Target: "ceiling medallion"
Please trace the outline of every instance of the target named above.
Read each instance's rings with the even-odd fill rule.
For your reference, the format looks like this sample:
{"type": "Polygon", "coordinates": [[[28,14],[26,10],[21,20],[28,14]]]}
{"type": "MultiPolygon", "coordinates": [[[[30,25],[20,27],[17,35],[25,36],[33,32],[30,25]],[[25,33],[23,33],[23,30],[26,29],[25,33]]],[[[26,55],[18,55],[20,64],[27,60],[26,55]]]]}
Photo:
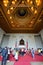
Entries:
{"type": "Polygon", "coordinates": [[[18,29],[19,26],[20,28],[27,27],[26,25],[29,23],[26,24],[26,22],[29,22],[32,14],[31,15],[31,11],[27,8],[29,7],[18,7],[14,10],[16,11],[13,11],[12,16],[13,16],[13,20],[15,23],[18,29]]]}
{"type": "Polygon", "coordinates": [[[22,17],[23,15],[24,17],[27,11],[26,9],[22,8],[18,10],[18,15],[22,17]]]}
{"type": "Polygon", "coordinates": [[[6,3],[6,6],[7,4],[6,9],[7,13],[9,17],[8,18],[11,22],[12,27],[16,27],[15,26],[19,28],[25,28],[25,27],[29,28],[33,27],[33,26],[35,23],[35,21],[39,13],[40,13],[42,4],[41,5],[42,1],[43,0],[10,0],[12,1],[8,0],[3,0],[4,7],[6,3]],[[33,20],[34,18],[34,22],[33,20]],[[31,21],[32,21],[32,22],[31,23],[31,21]],[[13,24],[14,24],[14,25],[13,26],[13,24]],[[26,27],[26,25],[27,25],[27,26],[26,27]]]}
{"type": "Polygon", "coordinates": [[[27,8],[23,7],[17,9],[16,14],[18,17],[23,18],[24,16],[24,18],[28,15],[28,11],[27,8]]]}
{"type": "Polygon", "coordinates": [[[31,13],[28,8],[29,7],[19,7],[16,9],[16,13],[14,10],[13,14],[14,18],[15,16],[21,19],[23,19],[27,18],[28,15],[30,19],[31,14],[29,13],[31,13]]]}

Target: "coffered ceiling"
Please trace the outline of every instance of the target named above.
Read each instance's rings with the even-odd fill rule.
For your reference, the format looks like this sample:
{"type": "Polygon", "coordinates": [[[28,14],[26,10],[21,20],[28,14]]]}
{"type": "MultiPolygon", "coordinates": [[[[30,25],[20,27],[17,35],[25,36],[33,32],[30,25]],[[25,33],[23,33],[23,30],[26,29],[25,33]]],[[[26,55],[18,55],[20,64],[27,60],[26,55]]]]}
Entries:
{"type": "Polygon", "coordinates": [[[7,33],[38,33],[42,28],[43,30],[43,0],[0,0],[0,27],[7,33]]]}

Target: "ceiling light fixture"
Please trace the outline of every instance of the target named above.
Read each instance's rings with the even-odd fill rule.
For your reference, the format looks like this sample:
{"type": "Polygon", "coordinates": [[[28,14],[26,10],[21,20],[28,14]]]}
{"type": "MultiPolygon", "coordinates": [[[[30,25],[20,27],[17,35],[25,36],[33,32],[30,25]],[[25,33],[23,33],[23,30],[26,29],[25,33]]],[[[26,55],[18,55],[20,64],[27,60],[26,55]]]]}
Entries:
{"type": "Polygon", "coordinates": [[[12,1],[12,4],[15,5],[15,1],[12,1]]]}
{"type": "Polygon", "coordinates": [[[34,11],[34,7],[32,5],[31,10],[34,11]]]}
{"type": "Polygon", "coordinates": [[[9,8],[12,10],[13,10],[13,7],[9,8]]]}
{"type": "Polygon", "coordinates": [[[30,4],[34,3],[32,2],[34,1],[30,1],[30,4]]]}
{"type": "Polygon", "coordinates": [[[3,0],[4,5],[6,8],[9,2],[8,0],[3,0]]]}
{"type": "Polygon", "coordinates": [[[36,11],[35,9],[34,14],[37,14],[37,10],[36,11]]]}
{"type": "Polygon", "coordinates": [[[24,1],[22,1],[22,4],[24,4],[24,1]]]}
{"type": "Polygon", "coordinates": [[[31,24],[33,24],[33,21],[31,21],[31,24]]]}
{"type": "Polygon", "coordinates": [[[17,0],[14,1],[17,2],[17,0]]]}
{"type": "Polygon", "coordinates": [[[30,0],[27,0],[28,4],[30,0]]]}
{"type": "Polygon", "coordinates": [[[4,4],[5,7],[7,7],[7,4],[4,4]]]}
{"type": "Polygon", "coordinates": [[[13,24],[13,21],[10,22],[13,24]]]}
{"type": "Polygon", "coordinates": [[[10,10],[9,11],[8,9],[7,14],[10,14],[10,10]]]}
{"type": "Polygon", "coordinates": [[[41,4],[41,0],[36,0],[37,7],[38,6],[41,4]]]}
{"type": "Polygon", "coordinates": [[[10,19],[12,19],[12,16],[10,16],[10,19]]]}

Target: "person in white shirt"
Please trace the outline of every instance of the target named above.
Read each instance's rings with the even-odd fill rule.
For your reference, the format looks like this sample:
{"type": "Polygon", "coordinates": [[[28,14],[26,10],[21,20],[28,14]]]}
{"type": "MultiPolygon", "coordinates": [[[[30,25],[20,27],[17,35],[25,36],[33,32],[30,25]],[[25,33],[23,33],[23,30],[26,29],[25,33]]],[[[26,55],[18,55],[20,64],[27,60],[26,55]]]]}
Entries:
{"type": "Polygon", "coordinates": [[[15,55],[16,50],[14,48],[12,53],[14,57],[15,55]]]}
{"type": "Polygon", "coordinates": [[[8,48],[8,59],[7,57],[8,62],[9,62],[10,50],[10,48],[8,48]]]}
{"type": "Polygon", "coordinates": [[[15,55],[15,60],[18,61],[18,50],[16,50],[15,55]]]}

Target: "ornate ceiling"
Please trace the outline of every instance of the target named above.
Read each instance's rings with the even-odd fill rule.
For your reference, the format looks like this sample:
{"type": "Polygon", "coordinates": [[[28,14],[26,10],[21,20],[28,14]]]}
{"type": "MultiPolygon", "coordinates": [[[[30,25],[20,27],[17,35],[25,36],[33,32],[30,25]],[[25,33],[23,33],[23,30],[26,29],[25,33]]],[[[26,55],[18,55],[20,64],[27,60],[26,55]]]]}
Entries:
{"type": "Polygon", "coordinates": [[[43,0],[0,0],[0,27],[7,33],[38,33],[43,27],[43,0]]]}

